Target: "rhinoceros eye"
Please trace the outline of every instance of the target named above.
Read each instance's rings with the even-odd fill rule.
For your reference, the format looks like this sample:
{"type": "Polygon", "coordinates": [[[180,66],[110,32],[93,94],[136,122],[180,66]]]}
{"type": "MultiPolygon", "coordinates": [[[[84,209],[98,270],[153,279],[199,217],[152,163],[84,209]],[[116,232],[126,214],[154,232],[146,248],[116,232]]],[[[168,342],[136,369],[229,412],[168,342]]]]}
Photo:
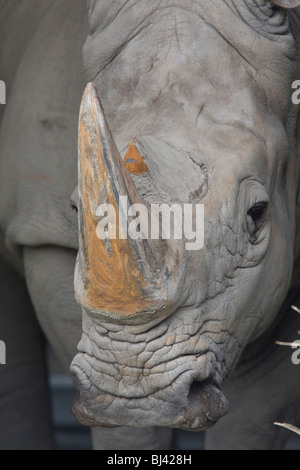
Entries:
{"type": "Polygon", "coordinates": [[[263,218],[265,214],[267,207],[268,204],[265,202],[257,202],[248,212],[248,214],[251,218],[254,223],[254,224],[258,224],[263,218]]]}
{"type": "Polygon", "coordinates": [[[265,224],[267,218],[267,214],[268,202],[258,202],[249,209],[247,213],[247,221],[248,231],[250,235],[250,241],[254,244],[259,243],[261,231],[265,224]]]}
{"type": "Polygon", "coordinates": [[[76,212],[78,213],[78,208],[76,204],[71,200],[70,203],[71,208],[76,212]]]}

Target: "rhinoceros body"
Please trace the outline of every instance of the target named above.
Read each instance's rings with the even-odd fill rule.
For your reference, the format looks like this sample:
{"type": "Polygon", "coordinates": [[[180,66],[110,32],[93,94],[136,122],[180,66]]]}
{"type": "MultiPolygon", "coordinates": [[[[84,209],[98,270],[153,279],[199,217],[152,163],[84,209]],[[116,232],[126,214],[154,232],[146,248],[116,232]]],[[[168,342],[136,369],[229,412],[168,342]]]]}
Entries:
{"type": "MultiPolygon", "coordinates": [[[[1,106],[0,193],[1,255],[25,279],[40,325],[62,361],[76,377],[80,393],[73,410],[80,421],[94,428],[96,448],[166,448],[171,437],[171,429],[203,430],[213,426],[207,433],[207,448],[280,448],[289,434],[273,425],[273,421],[287,421],[296,425],[299,418],[299,369],[292,363],[290,351],[275,344],[275,340],[295,341],[300,318],[290,305],[299,306],[299,188],[298,107],[291,102],[292,84],[299,76],[299,11],[280,8],[297,6],[297,2],[238,1],[228,0],[170,2],[102,1],[76,1],[22,1],[0,1],[1,75],[7,86],[7,105],[1,106]],[[103,201],[119,205],[119,196],[128,195],[133,203],[204,204],[204,248],[189,252],[183,240],[114,241],[110,246],[96,238],[97,219],[94,208],[103,201]],[[79,245],[77,213],[70,208],[69,198],[77,184],[77,124],[82,93],[88,81],[96,83],[102,102],[95,87],[89,84],[82,101],[79,130],[79,245]],[[141,174],[128,173],[122,159],[133,139],[147,169],[141,174]]],[[[32,442],[22,445],[50,446],[49,432],[40,424],[47,421],[44,400],[37,410],[35,396],[46,396],[40,340],[29,300],[17,303],[14,291],[26,296],[24,285],[3,261],[3,294],[5,309],[1,317],[0,340],[7,340],[7,368],[0,371],[9,374],[13,390],[26,378],[26,391],[35,380],[36,388],[23,399],[24,414],[30,410],[32,442]],[[20,348],[28,361],[20,380],[20,348]],[[15,352],[9,364],[9,343],[15,352]]],[[[16,407],[14,402],[2,420],[0,431],[3,437],[16,407]]],[[[9,391],[6,386],[2,406],[9,391]]]]}

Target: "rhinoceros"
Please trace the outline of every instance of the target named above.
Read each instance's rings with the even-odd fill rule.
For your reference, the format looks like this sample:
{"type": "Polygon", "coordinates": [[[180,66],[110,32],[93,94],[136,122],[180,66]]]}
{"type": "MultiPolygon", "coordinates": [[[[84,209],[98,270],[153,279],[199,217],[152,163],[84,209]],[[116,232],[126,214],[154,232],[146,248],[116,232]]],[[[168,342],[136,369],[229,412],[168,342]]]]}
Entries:
{"type": "Polygon", "coordinates": [[[206,432],[207,449],[274,449],[283,447],[290,433],[272,424],[276,421],[299,425],[299,369],[292,363],[290,350],[275,343],[294,341],[300,321],[294,307],[300,307],[299,278],[300,231],[299,201],[298,108],[292,101],[292,85],[299,76],[299,0],[185,0],[181,1],[89,0],[87,9],[84,1],[0,1],[1,77],[7,88],[7,106],[2,111],[0,151],[1,181],[0,189],[1,269],[3,308],[0,335],[7,345],[7,365],[1,369],[1,446],[51,447],[41,337],[33,312],[60,359],[71,371],[79,390],[72,410],[82,423],[93,428],[94,446],[100,449],[167,449],[171,444],[173,428],[206,432]],[[122,236],[116,239],[101,239],[97,231],[101,205],[109,203],[122,215],[124,198],[141,209],[163,204],[205,208],[202,248],[187,250],[188,240],[122,236]],[[9,423],[18,419],[19,424],[13,435],[9,423]],[[71,195],[80,217],[68,203],[71,195]],[[28,295],[19,274],[26,280],[28,295]],[[79,161],[77,166],[77,132],[79,161]]]}

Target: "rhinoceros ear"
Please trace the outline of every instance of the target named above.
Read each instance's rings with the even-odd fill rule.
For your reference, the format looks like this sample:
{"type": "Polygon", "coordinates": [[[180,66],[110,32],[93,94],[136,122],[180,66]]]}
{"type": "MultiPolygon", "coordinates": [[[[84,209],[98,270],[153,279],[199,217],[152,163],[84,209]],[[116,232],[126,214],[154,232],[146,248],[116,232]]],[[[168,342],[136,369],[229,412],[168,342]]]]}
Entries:
{"type": "Polygon", "coordinates": [[[294,8],[299,6],[300,4],[300,0],[272,0],[272,3],[275,5],[285,8],[294,8]]]}

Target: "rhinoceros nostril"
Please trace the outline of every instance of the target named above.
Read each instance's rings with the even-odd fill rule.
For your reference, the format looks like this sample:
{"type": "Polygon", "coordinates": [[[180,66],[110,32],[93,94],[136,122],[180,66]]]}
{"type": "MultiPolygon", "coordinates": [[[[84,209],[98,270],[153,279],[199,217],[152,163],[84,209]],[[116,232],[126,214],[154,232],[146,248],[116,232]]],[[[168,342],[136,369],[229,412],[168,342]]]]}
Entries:
{"type": "Polygon", "coordinates": [[[207,429],[221,418],[228,411],[228,401],[216,384],[212,380],[208,379],[202,382],[194,381],[191,385],[187,399],[187,411],[184,417],[184,424],[192,430],[207,429]]]}

